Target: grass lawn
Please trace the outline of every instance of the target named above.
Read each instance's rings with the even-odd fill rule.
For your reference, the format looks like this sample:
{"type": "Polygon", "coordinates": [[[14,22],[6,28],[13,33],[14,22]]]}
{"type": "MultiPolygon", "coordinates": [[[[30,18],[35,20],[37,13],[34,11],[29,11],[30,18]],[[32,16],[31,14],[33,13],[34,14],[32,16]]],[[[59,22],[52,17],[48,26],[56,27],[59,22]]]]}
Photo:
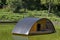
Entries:
{"type": "Polygon", "coordinates": [[[11,23],[7,24],[9,23],[5,24],[6,23],[2,24],[0,22],[0,40],[12,40],[12,39],[11,35],[12,37],[11,32],[15,24],[12,23],[11,25],[11,23]]]}
{"type": "MultiPolygon", "coordinates": [[[[19,39],[22,37],[19,37],[19,36],[14,39],[13,38],[11,32],[15,25],[15,23],[0,23],[0,40],[23,40],[23,39],[19,39]]],[[[60,28],[57,24],[55,27],[56,31],[56,33],[50,34],[41,35],[37,35],[25,37],[24,40],[56,40],[60,40],[60,28]],[[29,39],[26,39],[27,38],[29,39]]]]}

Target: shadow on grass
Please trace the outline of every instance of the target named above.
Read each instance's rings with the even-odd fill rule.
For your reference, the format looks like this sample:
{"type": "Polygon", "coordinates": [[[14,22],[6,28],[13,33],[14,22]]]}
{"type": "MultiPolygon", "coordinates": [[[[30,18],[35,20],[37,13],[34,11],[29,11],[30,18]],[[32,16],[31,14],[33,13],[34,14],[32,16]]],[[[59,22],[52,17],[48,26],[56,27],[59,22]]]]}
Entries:
{"type": "Polygon", "coordinates": [[[51,34],[56,33],[56,31],[51,33],[47,33],[37,34],[31,34],[27,35],[21,34],[17,34],[13,33],[12,35],[24,36],[32,36],[43,35],[47,35],[51,34]]]}
{"type": "Polygon", "coordinates": [[[32,35],[27,36],[19,35],[12,35],[13,39],[16,40],[33,40],[31,39],[35,40],[46,40],[50,38],[47,38],[48,37],[43,35],[47,35],[49,34],[44,34],[42,35],[34,35],[30,36],[32,35]],[[45,37],[45,38],[44,38],[44,37],[45,37]],[[42,39],[42,38],[43,38],[43,39],[42,39]]]}

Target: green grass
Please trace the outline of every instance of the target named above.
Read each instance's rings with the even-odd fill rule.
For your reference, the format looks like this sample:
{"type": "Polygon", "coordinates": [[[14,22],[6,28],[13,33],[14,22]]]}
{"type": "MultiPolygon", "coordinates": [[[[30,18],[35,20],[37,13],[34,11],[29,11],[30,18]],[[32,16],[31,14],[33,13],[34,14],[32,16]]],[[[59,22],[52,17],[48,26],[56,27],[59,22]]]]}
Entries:
{"type": "Polygon", "coordinates": [[[13,28],[15,25],[16,24],[11,23],[13,24],[7,24],[9,23],[5,24],[1,24],[0,22],[0,40],[12,40],[12,37],[11,32],[13,28]]]}
{"type": "Polygon", "coordinates": [[[4,20],[2,21],[6,20],[15,21],[17,21],[25,17],[32,17],[43,18],[47,18],[52,20],[53,21],[60,21],[60,17],[56,15],[53,13],[49,14],[49,17],[48,14],[47,10],[39,11],[33,10],[35,11],[27,11],[27,13],[17,13],[9,12],[5,12],[2,10],[0,10],[0,20],[4,20]]]}
{"type": "MultiPolygon", "coordinates": [[[[18,36],[16,37],[17,36],[13,37],[12,36],[11,32],[15,25],[15,23],[0,23],[0,40],[15,40],[13,39],[18,40],[23,40],[23,38],[22,38],[18,36]]],[[[39,35],[27,36],[24,38],[24,40],[60,40],[60,26],[56,25],[55,24],[56,33],[50,34],[39,35]],[[29,39],[27,39],[27,38],[28,38],[29,39]]],[[[23,37],[23,36],[22,35],[22,37],[23,37]]]]}

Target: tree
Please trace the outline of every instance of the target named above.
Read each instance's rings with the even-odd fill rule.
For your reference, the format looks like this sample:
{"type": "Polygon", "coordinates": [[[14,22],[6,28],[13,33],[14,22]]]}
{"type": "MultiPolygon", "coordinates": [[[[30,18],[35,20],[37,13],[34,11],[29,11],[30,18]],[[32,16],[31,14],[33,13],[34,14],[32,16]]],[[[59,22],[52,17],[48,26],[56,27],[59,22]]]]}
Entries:
{"type": "Polygon", "coordinates": [[[53,4],[54,0],[49,0],[48,4],[49,3],[48,13],[52,13],[51,12],[53,9],[53,4]]]}
{"type": "Polygon", "coordinates": [[[11,7],[13,12],[15,13],[19,13],[21,11],[19,11],[21,8],[22,4],[21,0],[20,1],[18,0],[14,0],[13,2],[12,0],[11,7]]]}
{"type": "Polygon", "coordinates": [[[6,5],[6,0],[1,0],[1,3],[4,5],[6,5]]]}
{"type": "Polygon", "coordinates": [[[0,8],[3,8],[6,4],[6,0],[0,0],[1,1],[0,8]]]}
{"type": "Polygon", "coordinates": [[[41,4],[41,0],[22,0],[24,3],[25,8],[29,9],[30,10],[36,10],[34,9],[40,10],[41,4]]]}
{"type": "Polygon", "coordinates": [[[41,0],[36,0],[36,4],[35,2],[37,10],[40,10],[41,6],[41,0]]]}

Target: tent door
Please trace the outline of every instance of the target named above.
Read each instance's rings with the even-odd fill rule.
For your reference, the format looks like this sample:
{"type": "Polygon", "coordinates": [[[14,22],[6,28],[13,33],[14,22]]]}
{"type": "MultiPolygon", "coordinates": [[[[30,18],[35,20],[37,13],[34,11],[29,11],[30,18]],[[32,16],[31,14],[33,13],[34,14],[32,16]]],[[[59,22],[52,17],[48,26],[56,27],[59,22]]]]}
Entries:
{"type": "Polygon", "coordinates": [[[40,31],[41,24],[37,24],[37,31],[40,31]]]}

